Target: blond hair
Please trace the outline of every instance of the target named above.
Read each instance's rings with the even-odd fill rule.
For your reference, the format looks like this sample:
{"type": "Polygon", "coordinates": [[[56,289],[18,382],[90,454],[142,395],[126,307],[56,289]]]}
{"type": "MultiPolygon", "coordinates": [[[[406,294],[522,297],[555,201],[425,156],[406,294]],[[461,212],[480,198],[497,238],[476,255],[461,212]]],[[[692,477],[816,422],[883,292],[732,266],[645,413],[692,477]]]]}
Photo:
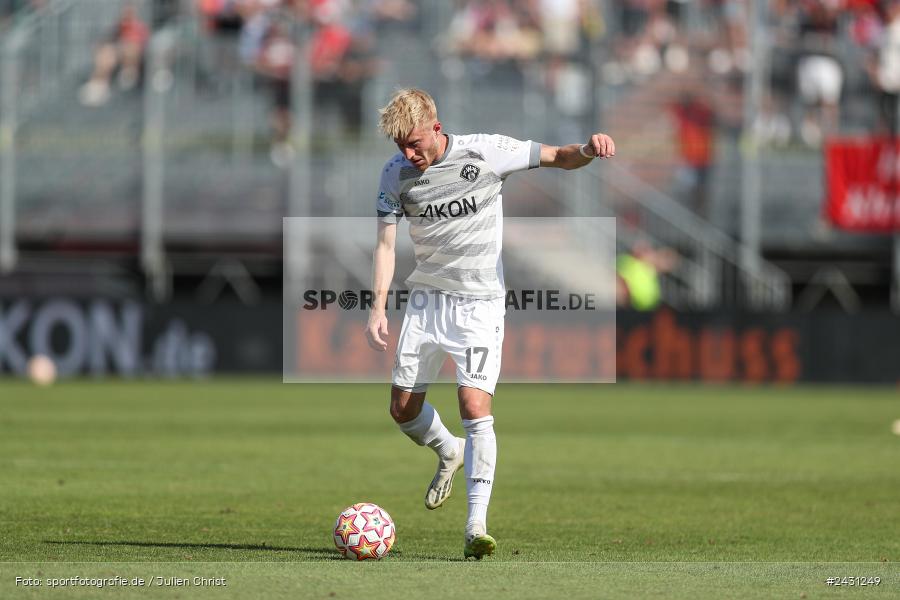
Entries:
{"type": "Polygon", "coordinates": [[[384,135],[392,139],[402,139],[406,137],[417,127],[429,124],[437,120],[437,112],[435,103],[432,97],[425,91],[413,88],[399,89],[385,107],[380,110],[380,117],[379,128],[384,135]]]}

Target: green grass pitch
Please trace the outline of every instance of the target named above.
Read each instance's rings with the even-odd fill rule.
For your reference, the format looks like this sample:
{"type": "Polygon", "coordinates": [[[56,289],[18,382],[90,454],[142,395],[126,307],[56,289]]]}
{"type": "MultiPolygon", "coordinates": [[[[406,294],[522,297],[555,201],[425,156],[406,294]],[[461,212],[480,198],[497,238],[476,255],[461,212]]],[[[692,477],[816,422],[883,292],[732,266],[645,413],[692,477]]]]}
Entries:
{"type": "MultiPolygon", "coordinates": [[[[897,389],[732,387],[684,385],[501,385],[494,404],[500,456],[488,527],[498,541],[498,553],[478,563],[462,561],[465,488],[462,478],[444,508],[428,512],[421,501],[436,462],[432,453],[409,442],[387,414],[386,385],[284,385],[279,382],[234,379],[192,383],[70,382],[44,390],[10,380],[0,382],[0,597],[155,598],[397,598],[624,598],[879,598],[900,597],[900,437],[891,433],[891,422],[900,417],[897,389]],[[338,511],[356,501],[375,501],[390,512],[398,527],[398,544],[385,560],[360,564],[338,559],[329,534],[338,511]],[[144,578],[146,587],[48,589],[49,580],[74,576],[144,578]],[[881,577],[880,585],[851,590],[826,584],[826,578],[881,577]],[[197,577],[225,578],[228,587],[193,585],[197,577]],[[187,586],[155,585],[154,577],[187,579],[187,586]],[[16,577],[40,579],[42,587],[16,585],[16,577]]],[[[437,386],[429,397],[451,429],[461,434],[453,387],[437,386]]]]}

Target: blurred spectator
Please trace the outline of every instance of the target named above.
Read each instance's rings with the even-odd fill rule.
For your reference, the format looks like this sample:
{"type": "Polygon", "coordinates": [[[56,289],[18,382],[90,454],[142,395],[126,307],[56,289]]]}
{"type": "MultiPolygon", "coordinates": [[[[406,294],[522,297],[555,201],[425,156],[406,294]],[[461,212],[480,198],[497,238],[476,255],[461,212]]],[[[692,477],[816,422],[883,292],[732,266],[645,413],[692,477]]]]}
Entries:
{"type": "Polygon", "coordinates": [[[792,133],[791,123],[787,115],[783,112],[774,96],[770,94],[765,97],[759,110],[754,125],[754,133],[761,145],[781,148],[785,148],[790,144],[792,133]]]}
{"type": "Polygon", "coordinates": [[[237,0],[196,0],[197,10],[202,20],[205,30],[219,34],[238,34],[242,28],[244,21],[241,12],[241,2],[237,0]]]}
{"type": "Polygon", "coordinates": [[[661,302],[660,274],[670,272],[674,269],[678,261],[676,253],[669,249],[654,249],[647,241],[637,241],[629,253],[621,254],[616,260],[617,286],[616,295],[618,307],[628,307],[640,311],[651,311],[657,308],[661,302]]]}
{"type": "Polygon", "coordinates": [[[652,76],[663,67],[663,57],[670,46],[674,43],[676,36],[676,29],[661,5],[654,10],[650,14],[645,33],[640,39],[631,59],[632,71],[640,78],[652,76]]]}
{"type": "Polygon", "coordinates": [[[870,49],[877,46],[883,30],[881,18],[879,14],[878,7],[880,0],[847,0],[849,8],[853,14],[850,30],[851,39],[858,45],[864,48],[870,49]]]}
{"type": "Polygon", "coordinates": [[[456,54],[480,60],[487,64],[536,59],[541,49],[541,34],[537,17],[528,7],[517,3],[512,5],[505,0],[470,0],[462,5],[461,9],[456,12],[449,27],[450,43],[450,50],[456,54]]]}
{"type": "Polygon", "coordinates": [[[683,73],[689,70],[691,63],[691,54],[686,42],[692,41],[704,49],[708,46],[704,36],[698,36],[691,32],[689,37],[687,29],[689,5],[696,0],[624,0],[619,3],[619,37],[612,42],[611,49],[616,59],[603,66],[605,80],[615,85],[630,80],[637,82],[646,80],[665,68],[676,73],[683,73]]]}
{"type": "Polygon", "coordinates": [[[390,23],[395,24],[403,24],[411,22],[418,13],[418,8],[416,3],[411,0],[367,0],[364,9],[369,15],[373,22],[380,24],[390,23]]]}
{"type": "MultiPolygon", "coordinates": [[[[282,5],[280,0],[242,0],[238,7],[243,24],[239,44],[239,51],[242,61],[253,69],[271,91],[273,99],[272,126],[274,134],[270,154],[273,163],[281,167],[287,167],[294,153],[290,140],[292,114],[291,81],[294,61],[297,53],[290,29],[293,19],[305,20],[312,26],[308,50],[312,83],[313,109],[316,118],[311,125],[315,140],[333,140],[337,131],[346,136],[357,136],[361,128],[363,93],[364,85],[376,70],[369,13],[356,12],[346,0],[312,0],[308,2],[286,2],[282,5]]],[[[402,18],[413,12],[396,3],[383,5],[379,3],[368,6],[402,18]]]]}
{"type": "Polygon", "coordinates": [[[838,19],[841,0],[803,0],[796,5],[801,45],[801,54],[797,68],[797,83],[804,109],[804,115],[800,130],[801,139],[809,146],[816,147],[820,145],[824,135],[838,131],[840,100],[844,79],[841,65],[837,58],[835,43],[838,30],[838,19]]]}
{"type": "Polygon", "coordinates": [[[737,150],[744,128],[744,76],[738,73],[733,73],[722,80],[714,81],[714,87],[710,90],[713,94],[716,128],[723,134],[731,147],[730,150],[737,150]]]}
{"type": "MultiPolygon", "coordinates": [[[[234,48],[235,38],[239,38],[245,25],[245,15],[250,16],[255,13],[255,1],[241,0],[195,0],[194,13],[199,22],[200,33],[203,35],[197,48],[198,67],[197,74],[198,84],[206,91],[220,94],[231,90],[229,79],[243,67],[237,57],[244,58],[240,50],[236,53],[234,48]]],[[[252,63],[254,53],[258,51],[257,46],[248,54],[252,63]]]]}
{"type": "Polygon", "coordinates": [[[627,39],[637,37],[642,34],[649,19],[650,10],[654,3],[654,0],[623,0],[620,4],[621,10],[620,14],[621,24],[621,29],[627,39]]]}
{"type": "Polygon", "coordinates": [[[258,56],[254,65],[258,73],[266,77],[272,93],[273,109],[271,121],[274,137],[270,154],[273,164],[286,169],[294,153],[290,143],[291,119],[291,74],[295,53],[295,47],[288,33],[280,23],[272,23],[265,33],[258,56]]]}
{"type": "Polygon", "coordinates": [[[239,53],[241,58],[260,78],[272,96],[272,111],[270,121],[273,134],[270,157],[274,164],[283,168],[288,166],[293,155],[293,149],[290,143],[291,117],[291,77],[296,48],[283,22],[285,16],[275,12],[279,4],[271,0],[245,0],[236,6],[242,26],[239,42],[239,53]]]}
{"type": "Polygon", "coordinates": [[[749,55],[746,25],[748,17],[746,7],[746,0],[717,0],[712,3],[717,6],[722,37],[717,49],[710,54],[710,65],[717,74],[725,75],[733,70],[746,71],[749,67],[749,55]]]}
{"type": "Polygon", "coordinates": [[[581,0],[539,0],[540,20],[544,38],[544,48],[548,54],[559,57],[570,57],[579,51],[581,18],[581,0]]]}
{"type": "Polygon", "coordinates": [[[360,132],[364,84],[374,73],[377,67],[373,54],[371,34],[368,23],[363,19],[357,22],[355,29],[351,28],[348,11],[349,7],[343,0],[326,0],[313,3],[312,19],[315,27],[310,44],[311,71],[313,80],[313,96],[314,110],[317,116],[313,131],[317,138],[333,138],[335,131],[334,120],[344,136],[357,137],[360,132]]]}
{"type": "Polygon", "coordinates": [[[878,50],[877,63],[874,69],[874,79],[880,94],[879,102],[883,121],[892,135],[897,136],[900,131],[900,114],[900,58],[900,0],[889,0],[884,5],[885,24],[878,50]]]}
{"type": "Polygon", "coordinates": [[[557,124],[561,137],[573,135],[577,137],[580,126],[578,119],[592,110],[591,99],[591,80],[590,73],[578,58],[582,51],[585,37],[582,27],[584,23],[583,4],[580,0],[540,0],[537,14],[538,20],[533,23],[535,30],[540,30],[543,35],[543,47],[546,58],[544,83],[563,122],[557,124]]]}
{"type": "Polygon", "coordinates": [[[675,26],[682,32],[688,24],[688,14],[690,10],[690,5],[695,4],[695,0],[667,0],[666,5],[666,11],[675,26]]]}
{"type": "Polygon", "coordinates": [[[128,4],[123,9],[109,40],[101,45],[95,53],[94,68],[91,78],[80,90],[79,99],[84,106],[101,106],[109,100],[111,79],[118,68],[117,82],[121,90],[129,90],[135,87],[139,80],[143,63],[144,53],[149,36],[149,29],[138,16],[133,5],[128,4]]]}
{"type": "MultiPolygon", "coordinates": [[[[273,22],[273,18],[269,11],[255,0],[248,2],[243,2],[239,4],[241,29],[238,49],[240,57],[244,63],[252,67],[256,64],[261,54],[267,33],[273,22]]],[[[212,23],[218,23],[214,19],[212,23]]]]}
{"type": "Polygon", "coordinates": [[[177,17],[181,10],[181,4],[182,0],[151,0],[152,4],[151,6],[152,10],[151,30],[155,31],[171,20],[177,17]]]}
{"type": "MultiPolygon", "coordinates": [[[[693,50],[691,54],[705,59],[707,70],[718,76],[727,76],[735,72],[745,71],[748,63],[746,37],[746,0],[669,0],[665,11],[676,34],[673,45],[679,58],[688,50],[693,50]]],[[[666,56],[666,65],[671,68],[672,59],[666,56]]]]}
{"type": "Polygon", "coordinates": [[[371,32],[359,30],[354,32],[350,46],[343,58],[340,74],[342,84],[341,107],[341,113],[343,120],[343,134],[355,140],[361,134],[364,108],[364,96],[365,86],[380,68],[380,64],[375,55],[375,43],[371,32]]]}
{"type": "Polygon", "coordinates": [[[353,36],[350,30],[340,19],[342,8],[341,3],[333,0],[328,2],[319,2],[313,11],[313,21],[316,26],[310,44],[310,54],[313,88],[314,108],[320,122],[327,116],[339,115],[343,94],[342,67],[353,43],[353,36]]]}
{"type": "Polygon", "coordinates": [[[688,202],[699,216],[707,216],[709,173],[713,161],[716,118],[712,108],[703,97],[691,91],[683,92],[679,100],[671,106],[671,112],[675,119],[677,140],[681,162],[677,175],[678,182],[687,194],[688,202]]]}

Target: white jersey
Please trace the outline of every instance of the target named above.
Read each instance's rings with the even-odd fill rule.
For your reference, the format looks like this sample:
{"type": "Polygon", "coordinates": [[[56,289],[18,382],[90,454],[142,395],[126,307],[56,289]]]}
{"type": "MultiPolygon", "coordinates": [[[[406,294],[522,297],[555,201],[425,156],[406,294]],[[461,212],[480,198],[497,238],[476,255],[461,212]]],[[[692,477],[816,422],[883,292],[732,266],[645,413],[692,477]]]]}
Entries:
{"type": "Polygon", "coordinates": [[[405,282],[408,287],[437,289],[452,295],[487,299],[505,296],[501,257],[502,237],[502,218],[501,189],[504,179],[513,172],[539,167],[541,144],[500,135],[472,134],[468,135],[449,135],[446,152],[422,173],[399,152],[384,166],[377,203],[378,216],[385,223],[396,223],[404,214],[409,220],[417,267],[405,282]]]}

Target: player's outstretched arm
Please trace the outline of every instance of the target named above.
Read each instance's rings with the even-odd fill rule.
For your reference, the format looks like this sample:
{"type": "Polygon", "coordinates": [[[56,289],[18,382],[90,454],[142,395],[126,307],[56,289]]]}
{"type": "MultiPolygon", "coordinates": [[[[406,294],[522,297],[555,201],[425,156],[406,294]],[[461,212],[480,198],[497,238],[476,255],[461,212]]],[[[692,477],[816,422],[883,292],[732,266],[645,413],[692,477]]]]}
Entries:
{"type": "Polygon", "coordinates": [[[555,167],[569,170],[579,168],[588,164],[595,158],[609,158],[615,155],[615,144],[611,137],[602,133],[597,133],[592,135],[586,144],[571,144],[563,146],[550,146],[542,143],[540,158],[540,166],[545,167],[555,167]]]}
{"type": "Polygon", "coordinates": [[[385,311],[388,291],[392,280],[395,266],[395,258],[396,224],[386,223],[379,221],[376,245],[373,255],[373,278],[372,289],[374,297],[366,329],[367,340],[372,349],[384,352],[387,348],[388,323],[385,311]]]}

